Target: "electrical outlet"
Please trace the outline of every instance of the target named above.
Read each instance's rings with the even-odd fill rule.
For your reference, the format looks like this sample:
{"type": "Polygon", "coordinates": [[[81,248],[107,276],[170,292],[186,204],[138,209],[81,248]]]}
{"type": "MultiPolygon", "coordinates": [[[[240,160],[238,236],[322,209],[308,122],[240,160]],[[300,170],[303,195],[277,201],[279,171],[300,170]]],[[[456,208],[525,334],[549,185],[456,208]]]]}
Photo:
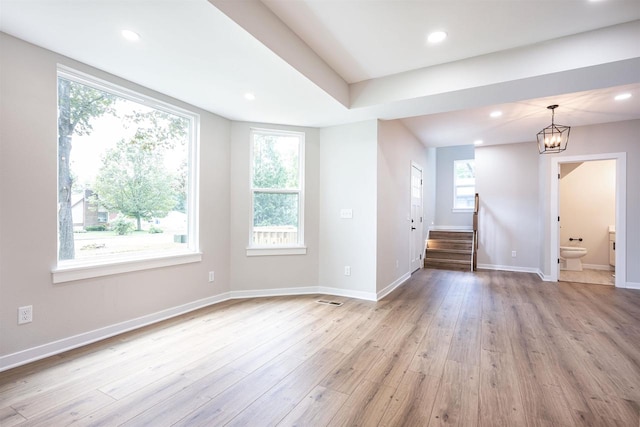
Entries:
{"type": "Polygon", "coordinates": [[[29,306],[25,306],[21,307],[18,308],[18,324],[23,324],[32,322],[33,310],[33,308],[30,304],[29,306]]]}
{"type": "Polygon", "coordinates": [[[344,275],[346,276],[350,276],[351,274],[351,267],[349,266],[345,266],[344,269],[344,275]]]}
{"type": "Polygon", "coordinates": [[[340,212],[340,217],[346,219],[352,219],[353,217],[353,213],[352,209],[341,209],[340,212]]]}
{"type": "Polygon", "coordinates": [[[208,274],[208,281],[210,282],[214,282],[215,277],[214,272],[215,271],[210,271],[208,274]]]}
{"type": "Polygon", "coordinates": [[[511,256],[514,258],[515,258],[517,253],[515,250],[511,252],[511,256]]]}

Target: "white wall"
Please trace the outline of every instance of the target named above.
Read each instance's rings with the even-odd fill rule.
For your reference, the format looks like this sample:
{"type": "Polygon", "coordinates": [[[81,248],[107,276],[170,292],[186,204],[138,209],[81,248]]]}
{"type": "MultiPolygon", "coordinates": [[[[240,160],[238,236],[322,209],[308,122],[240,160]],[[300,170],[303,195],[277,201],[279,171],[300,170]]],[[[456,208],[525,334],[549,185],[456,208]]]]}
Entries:
{"type": "MultiPolygon", "coordinates": [[[[408,219],[411,213],[410,185],[411,173],[411,161],[422,167],[424,176],[429,163],[428,151],[410,131],[398,120],[378,122],[378,139],[377,184],[378,188],[377,209],[377,291],[379,292],[404,276],[410,274],[410,250],[411,224],[408,219]]],[[[428,231],[428,222],[423,222],[423,235],[420,242],[425,242],[428,231]]],[[[423,195],[423,205],[432,212],[435,207],[425,205],[430,202],[423,195]]]]}
{"type": "Polygon", "coordinates": [[[540,260],[541,235],[539,231],[538,172],[538,152],[535,143],[520,143],[514,144],[475,147],[476,171],[476,190],[480,198],[479,223],[478,237],[479,241],[478,264],[480,268],[492,268],[538,272],[540,260]],[[512,257],[512,251],[516,251],[516,258],[512,257]]]}
{"type": "Polygon", "coordinates": [[[231,281],[234,291],[255,290],[261,291],[274,289],[316,286],[318,281],[319,239],[318,235],[319,223],[318,211],[319,201],[319,131],[315,129],[241,122],[233,122],[231,128],[231,198],[230,248],[231,258],[231,281]],[[249,232],[251,223],[250,162],[250,131],[252,127],[259,128],[305,132],[305,206],[304,232],[307,251],[305,255],[259,256],[247,256],[246,251],[249,239],[249,232]]]}
{"type": "Polygon", "coordinates": [[[588,264],[608,269],[609,263],[609,225],[615,225],[615,196],[616,172],[614,160],[603,160],[580,163],[569,163],[561,164],[561,174],[559,195],[560,203],[560,246],[579,246],[587,249],[587,254],[581,260],[583,264],[588,264]],[[569,237],[578,238],[583,238],[583,242],[569,241],[569,237]]]}
{"type": "Polygon", "coordinates": [[[377,172],[377,121],[369,121],[359,123],[320,129],[320,240],[319,285],[343,290],[353,295],[359,294],[364,297],[375,298],[376,286],[376,241],[377,207],[376,194],[377,172]],[[352,209],[353,219],[340,218],[340,209],[352,209]],[[344,276],[344,266],[351,266],[351,276],[344,276]]]}
{"type": "MultiPolygon", "coordinates": [[[[626,153],[626,171],[627,175],[626,184],[627,193],[626,198],[626,280],[628,285],[640,287],[640,230],[640,194],[639,190],[640,176],[640,126],[640,120],[626,121],[572,128],[568,149],[557,156],[565,157],[609,153],[626,153]]],[[[541,199],[541,211],[543,239],[545,243],[541,249],[541,264],[544,275],[550,275],[550,246],[549,242],[551,237],[550,199],[548,195],[550,194],[551,160],[554,156],[549,155],[539,156],[539,168],[541,176],[541,189],[544,195],[541,199]]]]}
{"type": "Polygon", "coordinates": [[[2,66],[0,81],[0,197],[2,204],[0,251],[0,363],[3,356],[182,305],[213,297],[229,290],[229,121],[97,70],[0,33],[0,62],[2,66]],[[201,114],[200,227],[201,262],[58,284],[52,284],[51,269],[56,266],[57,252],[57,91],[56,66],[57,62],[201,114]],[[33,323],[17,326],[17,306],[33,305],[33,323]],[[216,281],[212,284],[207,282],[207,273],[215,269],[216,281]]]}
{"type": "MultiPolygon", "coordinates": [[[[452,214],[453,159],[474,158],[473,146],[422,150],[409,132],[396,122],[365,122],[316,130],[307,128],[306,165],[305,236],[308,249],[306,256],[245,257],[249,222],[249,123],[235,123],[0,33],[0,204],[0,362],[18,352],[110,327],[179,307],[208,303],[233,291],[251,291],[318,286],[351,296],[374,298],[377,292],[402,275],[403,267],[395,268],[395,259],[408,261],[408,241],[403,227],[408,209],[409,163],[415,159],[425,169],[425,224],[471,226],[471,214],[452,214]],[[200,228],[201,262],[53,285],[50,271],[56,264],[57,62],[195,112],[201,115],[200,206],[200,228]],[[16,307],[32,304],[34,309],[33,323],[17,326],[16,307]],[[340,218],[340,209],[353,209],[353,219],[340,218]],[[208,284],[207,271],[216,271],[216,282],[208,284]],[[351,266],[351,276],[344,276],[345,265],[351,266]]],[[[480,147],[476,151],[477,188],[481,197],[480,264],[527,270],[541,267],[549,275],[549,196],[551,156],[539,156],[533,143],[480,147]],[[511,259],[512,249],[519,254],[511,259]]],[[[640,285],[640,198],[638,190],[640,179],[640,120],[573,128],[569,150],[562,155],[627,152],[627,281],[640,285]]]]}
{"type": "Polygon", "coordinates": [[[474,145],[462,145],[464,146],[442,147],[436,148],[436,199],[435,226],[472,227],[472,213],[464,212],[453,212],[453,197],[454,193],[453,186],[453,162],[456,160],[465,160],[474,158],[474,145]]]}
{"type": "Polygon", "coordinates": [[[424,223],[427,230],[430,226],[435,225],[435,213],[437,208],[436,197],[437,192],[436,169],[437,152],[435,147],[427,147],[426,161],[423,172],[423,191],[424,197],[423,201],[424,207],[424,223]]]}

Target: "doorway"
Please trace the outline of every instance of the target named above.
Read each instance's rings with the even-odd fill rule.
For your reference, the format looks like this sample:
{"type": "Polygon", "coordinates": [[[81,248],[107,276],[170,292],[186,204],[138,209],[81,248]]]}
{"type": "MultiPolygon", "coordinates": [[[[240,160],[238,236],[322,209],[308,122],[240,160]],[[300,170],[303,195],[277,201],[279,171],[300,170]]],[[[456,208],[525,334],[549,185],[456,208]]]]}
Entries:
{"type": "Polygon", "coordinates": [[[615,159],[560,164],[559,201],[559,218],[560,266],[559,281],[606,285],[614,285],[614,245],[610,244],[610,240],[615,238],[615,159]]]}
{"type": "MultiPolygon", "coordinates": [[[[560,246],[566,243],[561,240],[561,236],[560,187],[562,168],[565,165],[604,160],[613,160],[615,164],[615,223],[610,225],[615,225],[615,251],[613,261],[615,265],[615,277],[614,281],[616,287],[626,287],[626,153],[605,153],[599,154],[579,156],[555,157],[551,160],[551,198],[550,202],[551,224],[550,252],[551,281],[559,281],[561,262],[560,255],[560,246]]],[[[582,197],[589,198],[589,193],[583,190],[582,197]]],[[[564,236],[564,237],[578,239],[583,236],[564,236]]]]}
{"type": "Polygon", "coordinates": [[[422,168],[412,161],[411,166],[411,172],[410,193],[411,197],[410,216],[411,223],[410,234],[410,272],[414,272],[422,267],[422,255],[424,251],[423,234],[423,197],[422,168]]]}

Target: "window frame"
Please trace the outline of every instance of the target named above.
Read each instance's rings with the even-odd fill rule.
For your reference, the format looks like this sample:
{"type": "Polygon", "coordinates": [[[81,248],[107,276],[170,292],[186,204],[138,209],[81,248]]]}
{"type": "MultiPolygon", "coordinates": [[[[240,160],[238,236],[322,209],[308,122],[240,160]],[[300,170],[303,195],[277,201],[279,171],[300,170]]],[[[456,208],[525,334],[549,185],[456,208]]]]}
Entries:
{"type": "Polygon", "coordinates": [[[246,248],[246,256],[253,256],[292,255],[302,255],[306,254],[306,248],[304,236],[305,177],[305,132],[276,129],[262,128],[250,128],[249,141],[249,204],[250,208],[249,223],[248,244],[246,248]],[[282,136],[297,136],[299,141],[298,162],[298,189],[260,188],[254,188],[253,184],[254,172],[254,146],[256,134],[264,134],[282,136]],[[254,201],[255,193],[288,194],[298,194],[298,242],[295,244],[281,245],[256,245],[253,243],[254,217],[254,201]]]}
{"type": "MultiPolygon", "coordinates": [[[[189,123],[189,138],[187,154],[188,171],[187,182],[187,226],[188,244],[186,249],[172,250],[160,252],[143,252],[109,256],[108,258],[77,260],[59,260],[57,255],[60,242],[58,227],[56,231],[56,263],[52,271],[53,284],[109,275],[202,261],[199,243],[199,185],[200,133],[200,115],[194,112],[160,100],[112,82],[57,63],[56,83],[59,77],[115,95],[130,101],[187,119],[189,123]]],[[[58,190],[56,177],[56,205],[58,204],[58,190]]],[[[59,97],[56,93],[56,112],[59,97]]],[[[56,159],[58,151],[56,142],[56,159]]],[[[56,216],[59,211],[56,207],[56,216]]]]}
{"type": "MultiPolygon", "coordinates": [[[[474,189],[473,193],[475,196],[475,158],[469,159],[458,159],[453,161],[453,167],[452,171],[453,177],[453,203],[452,212],[458,212],[462,213],[467,212],[473,212],[475,207],[471,206],[470,208],[462,208],[456,207],[457,193],[457,189],[464,187],[470,187],[474,189]],[[473,162],[474,166],[474,177],[473,175],[474,184],[473,186],[467,185],[457,185],[456,164],[459,162],[473,162]]],[[[474,196],[471,197],[474,198],[474,196]]]]}

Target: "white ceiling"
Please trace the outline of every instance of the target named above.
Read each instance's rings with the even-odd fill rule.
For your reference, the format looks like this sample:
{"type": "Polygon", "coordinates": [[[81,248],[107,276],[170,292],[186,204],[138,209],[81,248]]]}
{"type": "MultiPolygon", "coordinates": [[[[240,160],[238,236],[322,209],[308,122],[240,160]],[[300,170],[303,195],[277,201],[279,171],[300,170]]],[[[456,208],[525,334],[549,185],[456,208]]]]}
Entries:
{"type": "Polygon", "coordinates": [[[357,0],[261,0],[350,84],[356,82],[528,45],[634,20],[640,18],[640,1],[537,0],[393,0],[379,1],[357,0]],[[449,35],[445,43],[430,46],[426,41],[427,34],[435,30],[445,30],[449,35]]]}
{"type": "Polygon", "coordinates": [[[640,0],[496,0],[413,0],[208,0],[0,0],[0,30],[230,119],[307,126],[325,126],[372,119],[399,119],[428,146],[463,145],[482,138],[486,144],[529,141],[551,120],[546,105],[559,104],[555,122],[573,126],[640,118],[640,0]],[[448,31],[449,38],[436,47],[425,43],[425,36],[436,28],[448,31]],[[126,27],[142,35],[138,43],[125,42],[118,33],[126,27]],[[613,96],[626,90],[635,96],[625,102],[613,102],[613,96]],[[489,119],[488,114],[499,108],[504,114],[498,119],[489,119]],[[245,92],[255,93],[255,101],[246,101],[245,92]]]}

